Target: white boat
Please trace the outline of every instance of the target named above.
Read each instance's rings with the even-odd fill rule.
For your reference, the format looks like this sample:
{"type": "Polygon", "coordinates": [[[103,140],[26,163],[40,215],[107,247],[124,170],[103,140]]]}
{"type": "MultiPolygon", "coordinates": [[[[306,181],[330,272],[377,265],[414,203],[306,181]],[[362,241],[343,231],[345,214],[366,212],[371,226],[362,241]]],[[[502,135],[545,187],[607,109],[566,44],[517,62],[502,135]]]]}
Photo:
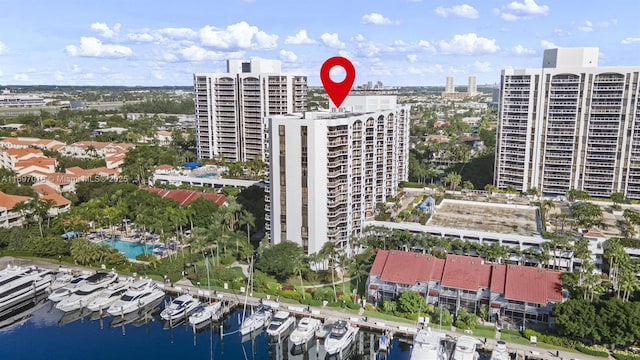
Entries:
{"type": "Polygon", "coordinates": [[[218,300],[214,300],[208,304],[200,304],[195,310],[192,315],[190,315],[188,320],[190,325],[197,327],[210,321],[214,319],[220,311],[222,307],[222,302],[218,300]]]}
{"type": "Polygon", "coordinates": [[[65,286],[71,282],[74,278],[73,274],[72,274],[68,272],[60,272],[56,274],[54,279],[50,286],[50,288],[52,291],[65,286]]]}
{"type": "Polygon", "coordinates": [[[420,329],[414,338],[410,358],[412,360],[446,360],[446,355],[443,341],[447,336],[443,333],[433,331],[429,328],[425,329],[420,329]]]}
{"type": "Polygon", "coordinates": [[[78,290],[80,286],[85,282],[86,276],[80,275],[81,276],[74,277],[68,284],[58,288],[51,293],[47,299],[55,303],[62,300],[73,293],[78,290]]]}
{"type": "Polygon", "coordinates": [[[105,289],[102,291],[87,305],[87,309],[94,312],[108,309],[110,305],[122,297],[122,296],[128,289],[133,279],[128,278],[127,280],[115,282],[111,284],[105,289]]]}
{"type": "Polygon", "coordinates": [[[181,320],[185,319],[193,313],[200,303],[200,301],[187,294],[179,296],[169,303],[161,313],[160,316],[163,320],[170,321],[174,321],[181,320]]]}
{"type": "Polygon", "coordinates": [[[155,302],[162,299],[165,295],[163,291],[157,288],[157,284],[149,278],[142,278],[131,284],[129,288],[120,299],[111,304],[107,311],[111,316],[123,316],[136,311],[144,311],[155,302]]]}
{"type": "Polygon", "coordinates": [[[506,342],[499,340],[496,345],[491,354],[491,360],[510,360],[511,358],[506,345],[506,342]]]}
{"type": "Polygon", "coordinates": [[[315,336],[315,332],[319,329],[321,322],[317,319],[309,317],[305,317],[299,321],[297,326],[289,337],[289,340],[293,346],[298,346],[306,344],[309,341],[315,336]]]}
{"type": "Polygon", "coordinates": [[[340,320],[332,325],[331,331],[325,340],[324,347],[328,355],[339,354],[350,346],[354,340],[359,328],[351,326],[346,320],[340,320]]]}
{"type": "Polygon", "coordinates": [[[260,304],[253,314],[245,318],[240,326],[240,333],[244,336],[253,332],[257,330],[262,329],[269,324],[273,315],[272,310],[270,305],[260,304]]]}
{"type": "Polygon", "coordinates": [[[11,311],[12,306],[16,305],[29,298],[35,298],[39,292],[42,292],[49,287],[53,279],[53,275],[51,275],[49,270],[36,267],[22,267],[10,265],[0,272],[0,315],[7,311],[11,311]]]}
{"type": "Polygon", "coordinates": [[[391,346],[393,339],[393,334],[391,331],[387,331],[385,330],[381,335],[378,341],[379,346],[378,350],[381,352],[387,352],[391,346]]]}
{"type": "Polygon", "coordinates": [[[77,291],[62,300],[54,306],[58,309],[67,312],[79,309],[86,306],[94,299],[108,286],[117,280],[118,274],[114,272],[107,273],[105,272],[99,272],[86,278],[83,284],[79,287],[77,291]]]}
{"type": "Polygon", "coordinates": [[[292,330],[295,325],[295,317],[291,315],[288,311],[279,310],[275,314],[266,330],[267,334],[271,337],[277,340],[282,339],[292,330]]]}
{"type": "Polygon", "coordinates": [[[476,350],[476,346],[479,342],[475,338],[468,336],[460,336],[457,340],[452,356],[453,360],[476,360],[480,357],[476,350]]]}

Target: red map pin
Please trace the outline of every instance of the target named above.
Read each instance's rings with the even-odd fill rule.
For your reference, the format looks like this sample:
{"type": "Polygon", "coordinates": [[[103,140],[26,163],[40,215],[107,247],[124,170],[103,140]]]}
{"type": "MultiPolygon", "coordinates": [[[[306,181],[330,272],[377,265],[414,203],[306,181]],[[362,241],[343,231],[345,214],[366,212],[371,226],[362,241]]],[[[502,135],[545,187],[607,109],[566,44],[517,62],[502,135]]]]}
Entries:
{"type": "Polygon", "coordinates": [[[322,84],[328,95],[338,109],[350,91],[355,79],[355,69],[352,63],[346,58],[340,56],[336,56],[328,59],[323,63],[320,72],[320,76],[322,84]],[[330,76],[330,70],[336,66],[340,66],[345,70],[346,76],[342,82],[333,82],[330,76]]]}

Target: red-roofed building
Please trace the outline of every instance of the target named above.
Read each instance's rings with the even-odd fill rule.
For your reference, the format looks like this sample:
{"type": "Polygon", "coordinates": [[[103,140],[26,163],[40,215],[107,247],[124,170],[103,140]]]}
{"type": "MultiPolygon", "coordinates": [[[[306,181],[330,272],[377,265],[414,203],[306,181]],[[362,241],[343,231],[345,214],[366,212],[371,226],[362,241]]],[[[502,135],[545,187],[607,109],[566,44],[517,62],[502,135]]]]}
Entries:
{"type": "Polygon", "coordinates": [[[165,198],[165,197],[170,198],[177,202],[181,205],[185,205],[194,200],[198,198],[204,198],[212,201],[216,203],[220,206],[222,206],[227,198],[221,194],[210,193],[200,192],[192,190],[178,189],[168,189],[150,188],[146,188],[145,190],[157,193],[160,197],[165,198]]]}
{"type": "Polygon", "coordinates": [[[524,317],[529,321],[549,324],[553,304],[563,300],[561,273],[537,267],[485,263],[481,258],[449,254],[445,260],[419,253],[398,251],[379,250],[371,268],[367,284],[367,293],[369,301],[376,303],[384,300],[397,298],[402,291],[416,291],[426,297],[425,302],[445,307],[453,312],[462,307],[476,314],[483,305],[489,306],[493,317],[506,316],[520,323],[524,317]]]}
{"type": "Polygon", "coordinates": [[[28,202],[32,201],[32,198],[26,196],[10,195],[0,191],[0,227],[7,227],[18,226],[22,225],[25,221],[25,214],[18,211],[13,210],[16,205],[21,202],[28,202]]]}

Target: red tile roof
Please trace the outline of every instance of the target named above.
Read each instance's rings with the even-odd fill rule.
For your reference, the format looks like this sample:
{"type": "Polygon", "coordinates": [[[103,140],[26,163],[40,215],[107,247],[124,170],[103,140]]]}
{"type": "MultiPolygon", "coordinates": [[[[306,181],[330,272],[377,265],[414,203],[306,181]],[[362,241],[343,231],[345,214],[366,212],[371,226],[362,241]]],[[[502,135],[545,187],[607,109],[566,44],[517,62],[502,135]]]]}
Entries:
{"type": "Polygon", "coordinates": [[[545,304],[549,301],[562,301],[562,280],[559,272],[533,267],[515,265],[495,264],[484,264],[481,258],[458,255],[448,255],[445,260],[417,253],[400,251],[379,250],[370,271],[370,275],[378,276],[384,281],[412,285],[420,281],[424,282],[441,280],[441,286],[476,291],[482,288],[490,288],[490,292],[504,294],[505,299],[534,303],[545,304]]]}
{"type": "Polygon", "coordinates": [[[503,264],[492,264],[491,274],[490,291],[497,293],[504,293],[506,276],[507,266],[503,264]]]}
{"type": "Polygon", "coordinates": [[[504,295],[507,300],[516,300],[540,304],[546,304],[549,300],[562,301],[562,286],[561,273],[540,268],[523,266],[507,265],[507,269],[504,295]]]}
{"type": "Polygon", "coordinates": [[[173,199],[181,205],[185,205],[194,200],[201,197],[216,202],[220,207],[225,203],[226,197],[221,194],[208,193],[200,192],[192,190],[176,189],[166,189],[150,188],[146,188],[145,190],[157,193],[161,197],[167,197],[173,199]]]}
{"type": "Polygon", "coordinates": [[[481,258],[451,254],[447,256],[442,282],[442,286],[476,291],[480,288],[485,287],[489,287],[491,267],[484,264],[481,258]]]}
{"type": "Polygon", "coordinates": [[[387,250],[379,250],[374,261],[371,271],[372,275],[379,275],[382,280],[390,282],[412,285],[418,282],[438,281],[441,279],[445,261],[430,255],[403,251],[387,250]]]}
{"type": "Polygon", "coordinates": [[[27,196],[11,195],[7,194],[3,192],[0,192],[0,206],[9,209],[13,209],[15,206],[17,204],[24,201],[28,201],[32,200],[32,198],[27,196]]]}

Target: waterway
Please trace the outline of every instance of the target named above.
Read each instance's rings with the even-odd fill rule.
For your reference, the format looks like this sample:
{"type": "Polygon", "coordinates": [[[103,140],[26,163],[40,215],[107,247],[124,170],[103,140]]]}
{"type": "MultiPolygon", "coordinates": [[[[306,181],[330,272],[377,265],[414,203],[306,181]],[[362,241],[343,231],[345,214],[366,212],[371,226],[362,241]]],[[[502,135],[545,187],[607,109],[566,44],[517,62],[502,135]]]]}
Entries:
{"type": "MultiPolygon", "coordinates": [[[[119,319],[107,317],[93,319],[85,313],[66,314],[54,308],[50,302],[42,301],[35,307],[29,306],[17,316],[26,318],[9,326],[6,321],[0,325],[5,327],[0,330],[0,359],[20,360],[45,359],[78,359],[83,358],[96,360],[185,359],[249,359],[253,360],[270,359],[301,359],[305,360],[324,359],[321,343],[311,344],[308,352],[294,356],[290,353],[284,340],[282,345],[269,343],[267,335],[263,332],[253,337],[244,339],[237,331],[242,311],[238,309],[220,323],[214,324],[195,333],[192,328],[186,325],[179,325],[169,330],[158,315],[159,310],[128,324],[118,324],[119,319]]],[[[377,334],[362,332],[344,359],[409,359],[411,346],[409,342],[395,338],[388,353],[375,353],[377,334]]]]}

